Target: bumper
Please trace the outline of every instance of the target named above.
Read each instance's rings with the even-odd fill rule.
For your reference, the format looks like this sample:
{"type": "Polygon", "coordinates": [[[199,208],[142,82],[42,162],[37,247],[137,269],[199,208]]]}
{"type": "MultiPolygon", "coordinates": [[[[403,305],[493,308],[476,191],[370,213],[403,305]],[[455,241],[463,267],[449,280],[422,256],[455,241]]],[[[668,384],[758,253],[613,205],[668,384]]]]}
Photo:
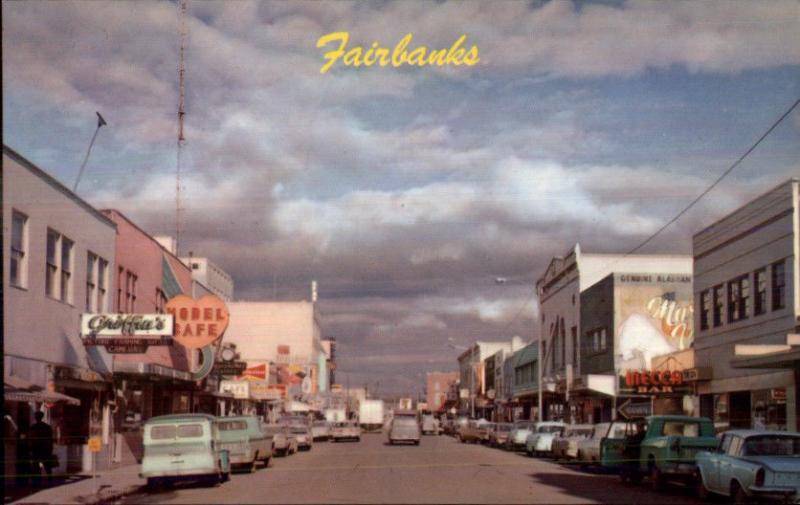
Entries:
{"type": "Polygon", "coordinates": [[[800,503],[800,495],[798,493],[796,488],[787,486],[750,486],[748,489],[753,496],[774,501],[793,503],[800,503]]]}
{"type": "Polygon", "coordinates": [[[214,468],[192,468],[192,469],[153,471],[147,472],[139,472],[139,478],[158,478],[162,477],[179,478],[186,478],[186,479],[218,474],[218,469],[214,468]]]}
{"type": "Polygon", "coordinates": [[[659,465],[659,469],[663,474],[667,474],[675,478],[683,477],[688,479],[693,477],[697,468],[694,463],[688,463],[683,462],[679,463],[666,463],[662,465],[659,465]]]}

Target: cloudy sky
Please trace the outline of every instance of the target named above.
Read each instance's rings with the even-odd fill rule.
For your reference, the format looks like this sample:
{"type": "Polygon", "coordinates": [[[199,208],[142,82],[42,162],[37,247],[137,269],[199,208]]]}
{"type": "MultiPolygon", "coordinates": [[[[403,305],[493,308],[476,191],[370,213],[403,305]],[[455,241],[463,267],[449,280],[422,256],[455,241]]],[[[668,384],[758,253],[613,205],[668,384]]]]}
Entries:
{"type": "MultiPolygon", "coordinates": [[[[307,299],[311,280],[318,280],[325,335],[338,338],[340,379],[392,394],[420,391],[423,371],[456,369],[457,349],[471,341],[537,337],[534,283],[551,258],[579,242],[584,251],[625,252],[657,229],[719,175],[800,96],[800,2],[650,2],[194,2],[189,1],[186,58],[186,133],[182,251],[210,257],[233,275],[239,300],[307,299]],[[480,63],[471,67],[335,67],[321,76],[324,50],[315,48],[318,37],[337,30],[350,32],[350,45],[393,47],[406,33],[413,33],[412,47],[447,48],[463,34],[479,51],[480,63]]],[[[116,207],[153,234],[174,233],[179,26],[176,2],[3,2],[3,141],[69,186],[73,185],[100,110],[109,123],[100,132],[78,192],[98,207],[116,207]]],[[[689,253],[692,233],[800,170],[800,115],[796,111],[727,180],[643,252],[689,253]]]]}

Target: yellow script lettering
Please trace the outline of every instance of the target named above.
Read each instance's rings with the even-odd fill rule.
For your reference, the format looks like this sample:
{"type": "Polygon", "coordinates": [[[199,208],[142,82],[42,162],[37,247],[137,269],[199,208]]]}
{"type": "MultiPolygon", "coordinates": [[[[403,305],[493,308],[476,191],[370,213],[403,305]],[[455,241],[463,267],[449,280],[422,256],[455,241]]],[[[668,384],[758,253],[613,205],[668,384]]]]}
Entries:
{"type": "Polygon", "coordinates": [[[320,37],[316,44],[318,49],[333,41],[339,41],[340,43],[338,49],[325,53],[323,57],[329,61],[323,65],[320,70],[320,74],[325,74],[328,70],[344,53],[344,48],[346,47],[349,37],[349,32],[334,32],[320,37]]]}

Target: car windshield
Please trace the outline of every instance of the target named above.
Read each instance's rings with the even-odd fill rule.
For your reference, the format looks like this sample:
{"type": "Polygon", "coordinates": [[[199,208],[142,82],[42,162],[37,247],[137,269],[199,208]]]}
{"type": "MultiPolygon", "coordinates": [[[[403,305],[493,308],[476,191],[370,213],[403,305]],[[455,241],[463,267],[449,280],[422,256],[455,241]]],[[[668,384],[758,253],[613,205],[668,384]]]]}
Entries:
{"type": "Polygon", "coordinates": [[[246,430],[247,426],[245,421],[222,421],[218,423],[219,431],[227,431],[246,430]]]}
{"type": "Polygon", "coordinates": [[[514,428],[514,429],[521,430],[530,429],[531,425],[530,426],[530,422],[526,421],[524,422],[519,422],[515,423],[514,428]]]}
{"type": "Polygon", "coordinates": [[[537,431],[539,433],[557,433],[562,432],[563,428],[562,426],[554,425],[545,425],[537,427],[537,431]]]}
{"type": "Polygon", "coordinates": [[[401,426],[411,426],[416,425],[416,420],[414,417],[406,416],[400,416],[402,417],[397,417],[394,419],[394,423],[401,426]]]}
{"type": "Polygon", "coordinates": [[[496,431],[499,431],[506,432],[511,430],[513,426],[509,424],[498,424],[496,428],[496,431]]]}
{"type": "Polygon", "coordinates": [[[748,456],[800,456],[800,437],[795,436],[775,435],[764,435],[762,436],[753,436],[746,439],[744,447],[743,455],[748,456]]]}
{"type": "Polygon", "coordinates": [[[302,434],[307,433],[307,429],[304,427],[298,426],[294,426],[291,428],[291,432],[297,434],[302,434]]]}

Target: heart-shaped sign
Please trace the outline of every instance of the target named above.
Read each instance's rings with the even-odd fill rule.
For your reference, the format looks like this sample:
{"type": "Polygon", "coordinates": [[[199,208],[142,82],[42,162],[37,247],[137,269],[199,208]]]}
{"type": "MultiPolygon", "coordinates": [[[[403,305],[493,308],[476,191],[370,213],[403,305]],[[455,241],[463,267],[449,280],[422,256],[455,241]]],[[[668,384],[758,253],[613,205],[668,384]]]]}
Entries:
{"type": "Polygon", "coordinates": [[[222,336],[229,322],[229,314],[226,304],[216,296],[207,294],[197,300],[185,295],[179,295],[169,300],[166,305],[166,311],[174,316],[175,340],[184,347],[194,349],[202,348],[214,342],[222,336]]]}

